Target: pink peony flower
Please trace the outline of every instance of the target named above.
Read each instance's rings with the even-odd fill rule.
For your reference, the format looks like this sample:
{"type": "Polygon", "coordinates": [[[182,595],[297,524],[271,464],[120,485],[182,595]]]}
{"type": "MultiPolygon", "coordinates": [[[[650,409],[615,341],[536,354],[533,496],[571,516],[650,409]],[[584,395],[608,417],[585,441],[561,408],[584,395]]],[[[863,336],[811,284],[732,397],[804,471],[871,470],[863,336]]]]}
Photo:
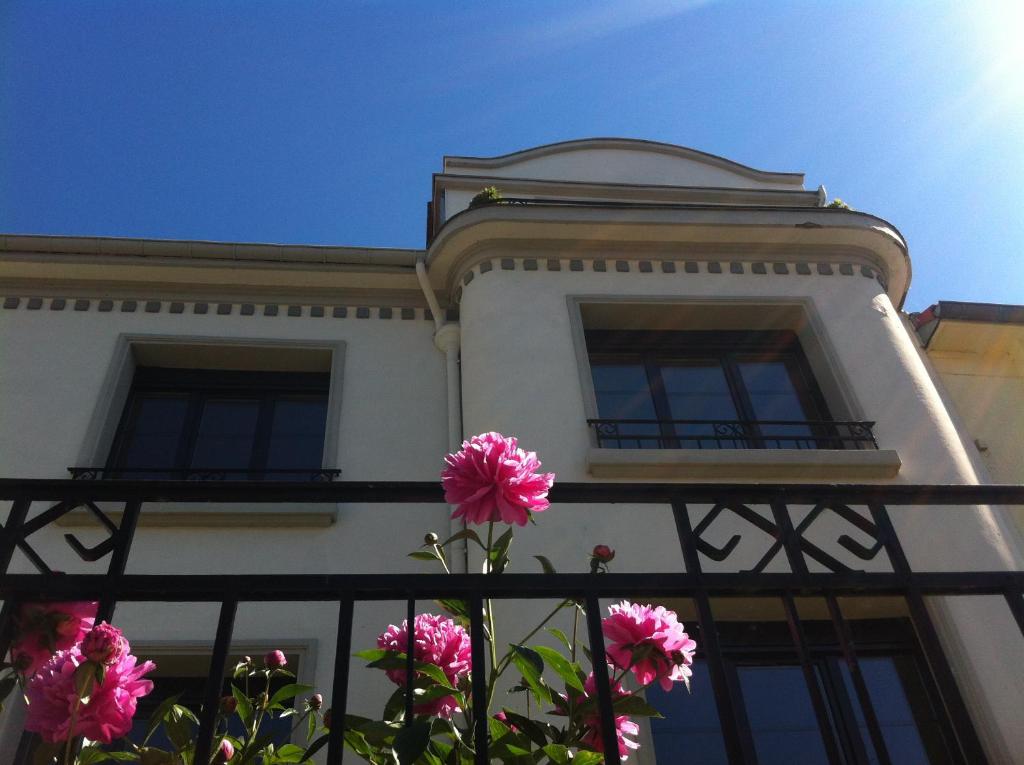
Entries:
{"type": "Polygon", "coordinates": [[[463,444],[461,451],[445,456],[446,467],[442,473],[442,483],[445,490],[445,501],[458,506],[451,518],[464,517],[468,523],[483,524],[494,520],[521,526],[525,525],[531,512],[541,512],[549,507],[547,496],[555,478],[553,473],[536,474],[541,465],[534,452],[526,452],[517,447],[517,439],[490,432],[475,436],[463,444]]]}
{"type": "Polygon", "coordinates": [[[221,765],[231,760],[235,753],[235,749],[230,741],[226,739],[222,739],[217,751],[214,756],[214,763],[221,765]]]}
{"type": "Polygon", "coordinates": [[[509,721],[505,712],[502,710],[494,714],[494,718],[503,724],[507,727],[514,732],[518,732],[518,727],[509,721]]]}
{"type": "MultiPolygon", "coordinates": [[[[615,716],[615,724],[620,760],[626,760],[630,749],[636,750],[640,747],[640,743],[626,738],[626,736],[638,736],[640,727],[625,715],[615,716]]],[[[600,714],[596,710],[584,717],[583,721],[586,731],[581,741],[587,747],[598,752],[604,752],[600,714]]],[[[594,698],[597,694],[595,676],[591,672],[584,684],[585,696],[576,700],[581,701],[585,698],[594,698]]],[[[611,697],[613,701],[631,694],[623,689],[619,682],[612,682],[611,697]]]]}
{"type": "Polygon", "coordinates": [[[120,630],[105,621],[94,627],[83,639],[81,645],[81,652],[90,661],[109,666],[118,663],[127,652],[129,647],[127,641],[120,630]]]}
{"type": "Polygon", "coordinates": [[[264,663],[267,668],[271,669],[275,669],[283,667],[288,663],[283,652],[279,650],[275,650],[267,653],[264,657],[264,663]]]}
{"type": "Polygon", "coordinates": [[[54,743],[67,740],[68,736],[84,736],[91,740],[108,744],[130,732],[138,698],[152,692],[153,683],[141,677],[155,668],[155,663],[148,661],[138,666],[136,657],[126,653],[114,664],[107,667],[102,683],[94,684],[87,701],[80,704],[75,718],[74,731],[71,730],[71,718],[76,705],[75,670],[86,660],[77,646],[56,653],[29,681],[26,692],[28,706],[25,730],[39,733],[45,742],[54,743]]]}
{"type": "Polygon", "coordinates": [[[609,616],[602,620],[603,635],[611,642],[607,647],[607,654],[614,665],[621,669],[631,669],[640,685],[648,685],[657,679],[664,690],[669,691],[673,681],[687,681],[692,674],[691,666],[696,644],[685,631],[674,612],[659,606],[633,604],[625,601],[609,607],[609,616]]]}
{"type": "MultiPolygon", "coordinates": [[[[463,628],[447,617],[429,614],[420,614],[415,617],[414,628],[414,660],[436,665],[441,668],[450,684],[456,687],[460,678],[469,674],[471,667],[471,646],[469,636],[463,628]]],[[[377,647],[402,653],[406,653],[408,642],[407,620],[400,627],[391,624],[377,639],[377,647]]],[[[454,697],[447,696],[414,706],[414,711],[419,714],[438,715],[449,718],[455,712],[461,711],[454,697]]],[[[405,686],[406,674],[403,669],[390,669],[385,671],[390,680],[400,686],[405,686]]]]}
{"type": "Polygon", "coordinates": [[[15,635],[10,651],[16,670],[26,677],[31,677],[48,661],[56,651],[69,649],[80,642],[93,626],[98,606],[97,602],[56,602],[52,603],[27,603],[21,606],[15,619],[15,635]]]}

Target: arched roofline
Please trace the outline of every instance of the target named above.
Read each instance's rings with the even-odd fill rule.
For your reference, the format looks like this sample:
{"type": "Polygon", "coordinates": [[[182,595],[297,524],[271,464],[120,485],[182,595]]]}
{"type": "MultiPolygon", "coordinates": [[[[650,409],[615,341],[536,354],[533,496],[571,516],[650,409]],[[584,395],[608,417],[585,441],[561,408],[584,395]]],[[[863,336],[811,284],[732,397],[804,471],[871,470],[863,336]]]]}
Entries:
{"type": "Polygon", "coordinates": [[[456,168],[495,169],[532,159],[558,154],[597,149],[611,149],[660,153],[670,156],[702,163],[732,172],[754,180],[768,183],[803,184],[805,174],[765,171],[747,166],[722,157],[690,148],[672,144],[641,139],[606,137],[595,137],[547,144],[493,157],[444,156],[444,169],[456,168]]]}

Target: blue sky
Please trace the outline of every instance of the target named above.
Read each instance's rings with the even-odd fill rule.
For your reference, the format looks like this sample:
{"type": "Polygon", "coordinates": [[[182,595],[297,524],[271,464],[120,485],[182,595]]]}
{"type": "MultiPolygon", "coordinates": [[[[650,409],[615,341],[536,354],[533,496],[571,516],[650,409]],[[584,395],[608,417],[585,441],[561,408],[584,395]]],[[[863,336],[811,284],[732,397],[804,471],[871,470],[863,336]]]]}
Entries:
{"type": "Polygon", "coordinates": [[[731,2],[409,2],[150,2],[6,0],[0,11],[0,232],[422,247],[426,202],[443,154],[493,155],[554,141],[591,136],[632,136],[687,145],[767,170],[806,171],[808,189],[824,183],[832,195],[893,222],[909,241],[915,274],[907,308],[917,311],[937,299],[1024,303],[1024,58],[1018,38],[1024,23],[1024,3],[731,2]]]}

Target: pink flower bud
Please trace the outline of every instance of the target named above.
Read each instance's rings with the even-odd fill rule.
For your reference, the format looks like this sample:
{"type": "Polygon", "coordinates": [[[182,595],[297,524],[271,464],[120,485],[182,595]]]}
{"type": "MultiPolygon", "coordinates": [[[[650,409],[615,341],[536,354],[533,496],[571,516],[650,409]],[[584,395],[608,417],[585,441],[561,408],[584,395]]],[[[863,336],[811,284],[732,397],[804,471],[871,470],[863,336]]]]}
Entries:
{"type": "Polygon", "coordinates": [[[279,650],[275,650],[267,653],[264,657],[264,663],[267,668],[271,669],[275,669],[283,667],[288,663],[283,652],[279,650]]]}
{"type": "Polygon", "coordinates": [[[308,700],[308,704],[311,709],[315,710],[319,710],[322,706],[323,702],[323,698],[321,694],[317,693],[312,695],[308,700]]]}
{"type": "Polygon", "coordinates": [[[222,739],[213,761],[218,765],[229,762],[233,758],[235,751],[231,742],[226,739],[222,739]]]}
{"type": "Polygon", "coordinates": [[[603,563],[607,563],[614,559],[615,555],[615,550],[606,545],[600,544],[594,547],[592,553],[593,558],[603,563]]]}
{"type": "Polygon", "coordinates": [[[94,627],[83,639],[81,646],[81,650],[84,656],[90,661],[109,666],[117,663],[128,653],[129,647],[128,643],[119,629],[103,621],[94,627]]]}
{"type": "Polygon", "coordinates": [[[222,714],[229,715],[233,714],[237,708],[237,699],[232,695],[226,695],[220,699],[220,710],[222,714]]]}

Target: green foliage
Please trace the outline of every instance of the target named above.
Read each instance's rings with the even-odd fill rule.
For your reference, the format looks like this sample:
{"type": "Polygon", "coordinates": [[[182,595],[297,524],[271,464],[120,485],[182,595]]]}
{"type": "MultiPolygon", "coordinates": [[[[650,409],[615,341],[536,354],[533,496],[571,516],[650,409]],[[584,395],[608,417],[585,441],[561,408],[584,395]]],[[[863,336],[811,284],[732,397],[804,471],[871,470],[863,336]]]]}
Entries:
{"type": "Polygon", "coordinates": [[[829,203],[824,206],[827,208],[836,209],[853,210],[850,206],[840,198],[836,197],[837,198],[832,199],[829,203]]]}
{"type": "Polygon", "coordinates": [[[477,207],[501,202],[504,199],[501,193],[495,186],[490,186],[484,188],[474,196],[469,205],[469,209],[473,209],[477,207]]]}

